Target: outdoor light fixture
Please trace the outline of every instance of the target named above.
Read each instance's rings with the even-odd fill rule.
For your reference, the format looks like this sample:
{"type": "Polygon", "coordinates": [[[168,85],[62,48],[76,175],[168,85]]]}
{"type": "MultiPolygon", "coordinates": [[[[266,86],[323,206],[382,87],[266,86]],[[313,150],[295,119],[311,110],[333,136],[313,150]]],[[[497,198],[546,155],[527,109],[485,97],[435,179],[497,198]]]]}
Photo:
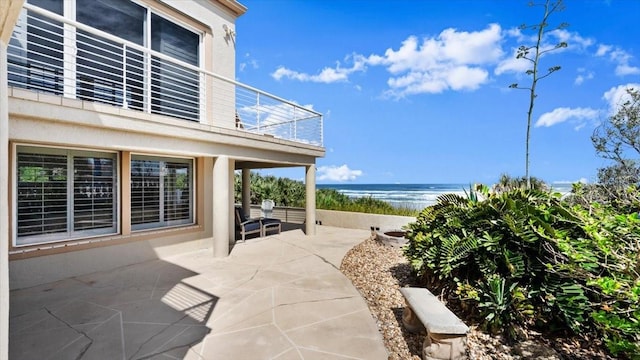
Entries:
{"type": "Polygon", "coordinates": [[[223,24],[223,28],[225,32],[226,36],[231,38],[235,37],[235,31],[232,30],[227,24],[223,24]]]}

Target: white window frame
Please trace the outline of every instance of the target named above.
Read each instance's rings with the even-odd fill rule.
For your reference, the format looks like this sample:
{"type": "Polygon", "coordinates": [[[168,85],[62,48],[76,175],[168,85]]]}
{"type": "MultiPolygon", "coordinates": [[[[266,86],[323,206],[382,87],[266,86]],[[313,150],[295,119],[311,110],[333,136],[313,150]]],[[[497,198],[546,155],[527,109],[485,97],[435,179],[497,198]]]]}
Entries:
{"type": "Polygon", "coordinates": [[[121,189],[120,184],[121,180],[120,165],[121,158],[119,152],[99,149],[92,149],[68,147],[47,146],[25,143],[14,143],[12,147],[12,156],[13,162],[11,170],[12,183],[11,187],[13,195],[12,200],[13,228],[12,235],[12,246],[16,248],[71,241],[88,238],[116,235],[120,233],[121,225],[121,189]],[[18,187],[19,181],[18,166],[18,156],[21,149],[34,150],[41,150],[39,153],[44,155],[66,153],[67,159],[67,170],[73,170],[72,157],[93,154],[113,154],[114,162],[113,169],[115,177],[113,184],[113,212],[115,224],[112,228],[97,230],[92,229],[75,231],[73,228],[74,224],[74,186],[73,172],[67,172],[67,227],[66,231],[57,233],[25,236],[20,238],[26,242],[18,244],[18,187]]]}
{"type": "MultiPolygon", "coordinates": [[[[70,98],[77,98],[77,61],[76,56],[78,49],[75,26],[65,24],[63,34],[64,38],[63,67],[63,95],[70,98]],[[70,54],[69,50],[73,50],[70,54]]],[[[148,3],[137,0],[129,0],[130,2],[143,7],[146,11],[144,23],[143,46],[146,50],[151,51],[151,18],[153,14],[173,23],[198,36],[198,52],[197,56],[198,62],[197,69],[203,69],[205,61],[204,41],[205,35],[203,31],[179,20],[174,16],[152,7],[148,3]]],[[[142,111],[152,113],[152,103],[151,99],[152,79],[150,72],[152,57],[145,53],[144,68],[145,77],[143,95],[145,100],[142,111]]],[[[199,71],[199,78],[198,97],[199,103],[197,115],[200,123],[206,122],[206,112],[203,106],[206,102],[206,80],[203,73],[199,71]]],[[[63,17],[76,22],[77,0],[63,0],[63,17]]],[[[127,100],[126,83],[123,83],[122,94],[123,102],[120,106],[128,108],[127,100]]],[[[126,79],[126,61],[123,61],[123,79],[126,79]]],[[[123,58],[126,59],[126,44],[123,48],[124,54],[123,58]]],[[[83,24],[90,27],[90,24],[83,24]]]]}
{"type": "Polygon", "coordinates": [[[169,162],[175,160],[190,164],[191,174],[191,178],[189,182],[190,187],[189,206],[189,220],[172,220],[165,222],[164,217],[164,183],[161,178],[159,184],[161,191],[159,201],[159,222],[135,224],[132,223],[133,213],[133,186],[130,190],[130,209],[129,213],[131,214],[130,223],[132,232],[147,231],[157,229],[162,229],[192,225],[196,224],[196,163],[196,159],[192,157],[186,157],[166,155],[155,155],[140,153],[131,153],[129,168],[129,177],[133,182],[132,164],[134,160],[146,160],[164,162],[169,162]]]}

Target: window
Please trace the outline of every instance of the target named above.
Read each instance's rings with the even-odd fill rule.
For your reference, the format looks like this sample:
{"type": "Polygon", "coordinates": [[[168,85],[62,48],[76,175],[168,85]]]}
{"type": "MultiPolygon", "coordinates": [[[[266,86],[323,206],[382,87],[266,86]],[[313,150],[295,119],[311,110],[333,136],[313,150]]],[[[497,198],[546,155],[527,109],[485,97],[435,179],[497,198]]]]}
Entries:
{"type": "Polygon", "coordinates": [[[137,230],[193,223],[193,160],[153,157],[137,155],[133,155],[131,162],[131,220],[132,230],[137,230]]]}
{"type": "MultiPolygon", "coordinates": [[[[152,112],[193,120],[197,120],[199,115],[199,73],[186,67],[175,64],[154,56],[152,60],[152,112]]],[[[194,66],[198,65],[198,58],[199,36],[188,30],[155,14],[151,14],[151,49],[194,66]]]]}
{"type": "Polygon", "coordinates": [[[22,146],[18,146],[16,163],[17,189],[16,246],[20,246],[46,242],[66,240],[90,236],[117,233],[117,156],[113,153],[108,153],[22,146]]]}
{"type": "MultiPolygon", "coordinates": [[[[61,95],[63,94],[64,86],[63,43],[63,26],[61,22],[53,21],[41,15],[28,11],[22,11],[8,46],[7,63],[8,85],[61,95]]],[[[27,2],[59,15],[63,14],[63,2],[59,0],[31,0],[27,2]]]]}
{"type": "MultiPolygon", "coordinates": [[[[140,110],[144,109],[145,93],[145,69],[151,68],[150,108],[151,112],[195,121],[199,120],[199,73],[176,63],[154,56],[148,64],[149,58],[139,51],[83,31],[79,31],[77,36],[78,48],[77,93],[80,98],[94,101],[98,101],[140,110]]],[[[200,36],[128,0],[76,0],[77,14],[77,21],[121,38],[146,47],[173,58],[195,66],[199,65],[199,50],[200,36]],[[145,44],[145,32],[150,34],[150,44],[145,44]]]]}
{"type": "MultiPolygon", "coordinates": [[[[143,75],[145,66],[142,52],[112,41],[84,31],[78,31],[76,36],[78,50],[76,79],[77,83],[77,96],[82,99],[102,102],[114,105],[125,105],[129,108],[142,110],[144,95],[143,75]]],[[[139,45],[144,45],[144,33],[146,14],[146,8],[126,0],[76,0],[76,21],[139,45]]]]}
{"type": "Polygon", "coordinates": [[[30,4],[76,21],[112,36],[77,29],[72,25],[56,21],[31,11],[23,11],[10,40],[8,51],[8,79],[11,86],[24,87],[78,98],[83,100],[100,102],[132,109],[171,116],[198,122],[200,115],[200,73],[188,66],[199,66],[201,35],[177,24],[146,7],[130,0],[28,0],[30,4]],[[158,52],[152,56],[139,47],[158,52]]]}
{"type": "Polygon", "coordinates": [[[140,45],[144,45],[144,27],[146,12],[145,8],[128,0],[76,0],[76,20],[79,22],[140,45]]]}

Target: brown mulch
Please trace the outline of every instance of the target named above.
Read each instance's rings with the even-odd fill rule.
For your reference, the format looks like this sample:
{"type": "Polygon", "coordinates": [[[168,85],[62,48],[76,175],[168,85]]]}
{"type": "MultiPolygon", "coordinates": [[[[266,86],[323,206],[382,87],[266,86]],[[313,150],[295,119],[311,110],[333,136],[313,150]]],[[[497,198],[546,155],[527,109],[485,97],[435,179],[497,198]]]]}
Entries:
{"type": "MultiPolygon", "coordinates": [[[[405,330],[402,324],[402,314],[405,304],[404,299],[399,291],[400,287],[415,286],[416,280],[412,275],[409,265],[401,250],[384,245],[373,239],[369,239],[351,249],[345,256],[341,265],[341,270],[352,282],[366,301],[382,335],[389,354],[389,360],[420,360],[424,335],[412,334],[405,330]]],[[[614,359],[604,354],[599,341],[586,341],[582,339],[548,339],[540,334],[531,332],[527,334],[528,340],[509,344],[500,337],[487,334],[470,325],[471,330],[468,336],[468,358],[481,360],[498,359],[535,359],[544,360],[567,359],[600,359],[607,360],[614,359]]]]}

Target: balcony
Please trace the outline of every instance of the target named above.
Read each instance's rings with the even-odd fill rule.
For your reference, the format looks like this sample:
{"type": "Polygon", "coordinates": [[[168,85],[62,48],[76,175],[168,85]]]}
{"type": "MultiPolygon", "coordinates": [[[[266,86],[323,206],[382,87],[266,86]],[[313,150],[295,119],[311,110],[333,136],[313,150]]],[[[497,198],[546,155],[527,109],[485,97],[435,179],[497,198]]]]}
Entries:
{"type": "Polygon", "coordinates": [[[9,86],[94,102],[216,126],[235,128],[239,130],[316,146],[323,146],[323,119],[321,114],[286,100],[195,66],[198,62],[197,55],[191,55],[182,48],[175,47],[159,52],[31,5],[25,4],[8,46],[8,80],[9,86]]]}

